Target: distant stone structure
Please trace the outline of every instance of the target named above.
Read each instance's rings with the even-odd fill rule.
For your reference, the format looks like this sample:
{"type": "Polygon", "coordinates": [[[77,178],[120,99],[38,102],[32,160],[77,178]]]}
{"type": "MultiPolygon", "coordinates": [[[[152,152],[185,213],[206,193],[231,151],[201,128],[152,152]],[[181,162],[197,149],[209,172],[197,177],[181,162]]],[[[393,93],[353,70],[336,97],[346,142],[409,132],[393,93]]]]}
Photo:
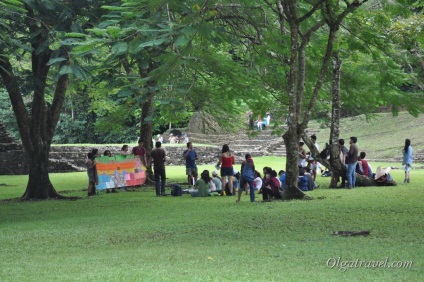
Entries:
{"type": "Polygon", "coordinates": [[[3,122],[1,120],[0,122],[0,143],[7,144],[16,143],[16,140],[12,137],[9,134],[4,126],[3,122]]]}
{"type": "Polygon", "coordinates": [[[25,157],[22,145],[17,143],[15,139],[9,135],[2,121],[0,121],[0,175],[5,175],[24,174],[27,170],[25,157]]]}
{"type": "Polygon", "coordinates": [[[209,114],[202,112],[195,112],[191,117],[189,121],[189,127],[188,129],[190,133],[209,134],[216,134],[225,133],[222,131],[224,131],[217,123],[209,114]]]}

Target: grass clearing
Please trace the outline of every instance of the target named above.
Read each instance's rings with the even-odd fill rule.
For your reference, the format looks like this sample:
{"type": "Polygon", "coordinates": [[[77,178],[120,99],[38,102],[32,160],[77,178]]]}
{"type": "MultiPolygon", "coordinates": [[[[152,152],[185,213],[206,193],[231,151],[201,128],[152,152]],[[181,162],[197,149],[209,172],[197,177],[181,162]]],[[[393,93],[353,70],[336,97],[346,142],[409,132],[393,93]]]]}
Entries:
{"type": "MultiPolygon", "coordinates": [[[[51,174],[51,179],[57,190],[84,198],[76,201],[57,201],[53,200],[21,203],[16,200],[0,202],[0,281],[7,281],[189,281],[302,281],[421,281],[424,273],[422,227],[424,223],[422,208],[424,170],[412,170],[411,185],[400,185],[396,187],[373,187],[352,189],[326,189],[330,178],[316,177],[322,188],[308,192],[315,200],[251,204],[244,194],[240,204],[235,204],[235,197],[193,198],[187,194],[180,197],[155,197],[152,189],[106,194],[88,198],[82,189],[87,187],[87,173],[71,173],[51,174]],[[390,264],[395,261],[413,261],[411,268],[389,268],[366,266],[365,262],[386,260],[390,264]],[[371,229],[371,235],[367,237],[340,237],[331,235],[333,231],[371,229]],[[344,261],[364,261],[364,266],[355,268],[343,269],[344,261]],[[328,267],[336,263],[340,257],[339,266],[328,267]]],[[[0,176],[0,185],[0,199],[15,198],[24,194],[27,176],[0,176]]],[[[254,158],[257,169],[267,165],[277,169],[284,167],[284,160],[273,157],[254,158]]],[[[166,167],[169,181],[185,181],[184,167],[166,167]]],[[[400,183],[404,176],[402,170],[392,170],[393,178],[400,183]]],[[[213,170],[213,165],[198,168],[213,170]]]]}

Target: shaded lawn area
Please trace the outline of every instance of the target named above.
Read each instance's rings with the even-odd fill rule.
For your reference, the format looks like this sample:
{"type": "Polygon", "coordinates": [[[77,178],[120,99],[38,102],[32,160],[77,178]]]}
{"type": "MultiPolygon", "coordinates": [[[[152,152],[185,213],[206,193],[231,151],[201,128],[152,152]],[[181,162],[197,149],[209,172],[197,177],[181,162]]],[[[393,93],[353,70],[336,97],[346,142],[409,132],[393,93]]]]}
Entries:
{"type": "MultiPolygon", "coordinates": [[[[241,204],[235,204],[235,197],[192,198],[188,194],[181,197],[155,197],[153,190],[139,189],[135,192],[105,193],[87,199],[82,191],[87,181],[85,173],[52,174],[51,178],[57,190],[84,197],[77,201],[54,201],[27,202],[7,201],[0,202],[0,281],[7,281],[139,281],[143,280],[160,281],[297,281],[301,280],[316,281],[420,281],[424,273],[423,260],[424,255],[422,233],[424,224],[422,207],[424,170],[412,170],[412,184],[393,187],[373,187],[352,189],[325,189],[330,179],[318,177],[321,188],[307,193],[315,200],[249,204],[248,196],[243,195],[241,204]],[[396,261],[413,261],[411,268],[373,268],[367,261],[383,261],[387,258],[389,264],[396,261]],[[340,237],[331,235],[333,231],[360,230],[371,230],[369,237],[340,237]],[[363,267],[342,269],[343,261],[364,260],[363,267]]],[[[0,183],[15,186],[0,186],[0,199],[18,197],[23,193],[27,178],[23,176],[0,176],[0,183]]],[[[184,181],[184,167],[167,168],[170,180],[184,181]]],[[[282,161],[274,158],[262,160],[276,168],[282,161]]],[[[399,183],[403,178],[403,171],[395,170],[391,173],[399,183]]],[[[262,168],[261,157],[256,162],[262,168]]]]}

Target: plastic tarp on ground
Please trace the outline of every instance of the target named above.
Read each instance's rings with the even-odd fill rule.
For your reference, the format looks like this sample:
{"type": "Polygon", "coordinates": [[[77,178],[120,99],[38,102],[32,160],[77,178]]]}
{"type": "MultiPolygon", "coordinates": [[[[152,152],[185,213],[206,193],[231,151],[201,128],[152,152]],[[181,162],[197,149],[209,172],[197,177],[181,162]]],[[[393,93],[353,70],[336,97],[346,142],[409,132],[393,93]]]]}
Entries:
{"type": "Polygon", "coordinates": [[[111,157],[103,156],[96,158],[96,166],[98,178],[98,185],[96,185],[96,189],[101,190],[112,188],[129,187],[134,186],[138,186],[144,184],[146,179],[146,168],[142,164],[139,157],[134,157],[134,155],[118,155],[111,157]]]}

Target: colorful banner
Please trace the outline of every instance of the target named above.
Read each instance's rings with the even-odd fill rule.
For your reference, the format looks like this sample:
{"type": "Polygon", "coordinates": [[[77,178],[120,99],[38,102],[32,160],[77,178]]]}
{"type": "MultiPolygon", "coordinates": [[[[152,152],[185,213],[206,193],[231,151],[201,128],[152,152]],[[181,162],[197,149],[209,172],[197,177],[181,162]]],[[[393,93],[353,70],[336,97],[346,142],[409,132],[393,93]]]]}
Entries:
{"type": "Polygon", "coordinates": [[[96,185],[96,189],[101,190],[113,188],[127,187],[132,186],[137,186],[145,183],[146,177],[146,168],[141,162],[139,157],[134,157],[134,155],[117,155],[113,157],[109,157],[103,156],[96,158],[96,166],[98,177],[98,185],[96,185]]]}

